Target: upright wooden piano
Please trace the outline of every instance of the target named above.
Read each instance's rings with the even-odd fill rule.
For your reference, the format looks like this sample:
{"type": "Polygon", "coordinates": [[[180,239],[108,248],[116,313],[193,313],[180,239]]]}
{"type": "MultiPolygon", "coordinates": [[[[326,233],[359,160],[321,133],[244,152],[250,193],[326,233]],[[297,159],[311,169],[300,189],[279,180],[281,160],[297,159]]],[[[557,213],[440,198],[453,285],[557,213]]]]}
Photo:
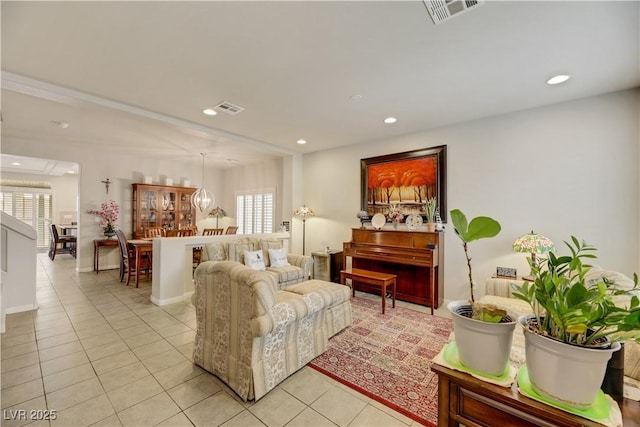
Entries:
{"type": "MultiPolygon", "coordinates": [[[[407,301],[436,308],[442,304],[444,292],[444,235],[440,232],[405,231],[352,228],[352,240],[343,244],[344,265],[346,269],[349,256],[351,260],[351,267],[393,274],[397,274],[396,293],[396,298],[407,301]],[[433,304],[431,296],[433,284],[433,304]]],[[[363,284],[355,282],[354,287],[360,291],[375,293],[380,291],[363,284]]]]}

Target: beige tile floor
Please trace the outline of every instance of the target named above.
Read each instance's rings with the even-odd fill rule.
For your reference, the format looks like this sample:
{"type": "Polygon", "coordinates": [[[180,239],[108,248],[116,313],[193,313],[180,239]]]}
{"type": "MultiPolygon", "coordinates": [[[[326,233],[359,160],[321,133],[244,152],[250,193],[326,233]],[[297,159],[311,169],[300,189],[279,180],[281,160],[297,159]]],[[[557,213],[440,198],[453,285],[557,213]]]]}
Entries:
{"type": "MultiPolygon", "coordinates": [[[[244,402],[214,376],[191,363],[196,324],[194,307],[187,302],[161,307],[150,303],[151,281],[144,279],[138,289],[119,283],[117,270],[98,273],[76,273],[74,258],[60,254],[53,263],[45,254],[39,254],[37,277],[38,310],[7,315],[5,334],[1,334],[1,386],[2,426],[163,426],[404,426],[417,424],[408,418],[307,367],[300,370],[257,402],[244,402]]],[[[437,313],[444,315],[442,307],[437,313]]]]}

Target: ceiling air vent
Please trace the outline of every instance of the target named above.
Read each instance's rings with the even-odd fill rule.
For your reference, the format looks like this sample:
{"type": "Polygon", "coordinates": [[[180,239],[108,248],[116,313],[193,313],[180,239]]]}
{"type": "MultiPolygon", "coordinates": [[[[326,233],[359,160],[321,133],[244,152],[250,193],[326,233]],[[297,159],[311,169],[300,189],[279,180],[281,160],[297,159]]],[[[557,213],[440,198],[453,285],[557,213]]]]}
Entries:
{"type": "Polygon", "coordinates": [[[439,24],[453,17],[475,8],[484,4],[484,0],[423,0],[435,24],[439,24]]]}
{"type": "Polygon", "coordinates": [[[224,101],[214,107],[214,110],[232,115],[238,114],[244,110],[244,108],[226,101],[224,101]]]}

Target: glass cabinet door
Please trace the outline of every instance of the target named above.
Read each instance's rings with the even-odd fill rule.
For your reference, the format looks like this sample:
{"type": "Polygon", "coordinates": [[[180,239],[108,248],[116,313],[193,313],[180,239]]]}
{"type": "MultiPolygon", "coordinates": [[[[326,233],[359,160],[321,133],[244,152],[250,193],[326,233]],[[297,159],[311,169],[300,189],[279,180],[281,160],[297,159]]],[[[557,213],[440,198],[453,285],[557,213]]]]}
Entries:
{"type": "Polygon", "coordinates": [[[166,230],[170,230],[177,229],[176,218],[176,199],[177,193],[174,191],[161,191],[160,194],[161,218],[161,226],[166,230]]]}
{"type": "Polygon", "coordinates": [[[180,199],[178,216],[179,228],[182,228],[188,226],[195,225],[194,219],[193,217],[191,203],[190,199],[193,192],[193,189],[188,191],[180,191],[180,199]]]}

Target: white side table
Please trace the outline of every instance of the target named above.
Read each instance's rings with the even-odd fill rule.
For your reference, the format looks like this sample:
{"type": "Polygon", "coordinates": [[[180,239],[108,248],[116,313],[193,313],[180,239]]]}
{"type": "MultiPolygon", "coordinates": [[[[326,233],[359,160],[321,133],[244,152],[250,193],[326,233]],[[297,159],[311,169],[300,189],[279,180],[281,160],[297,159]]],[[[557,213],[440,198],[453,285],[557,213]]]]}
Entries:
{"type": "Polygon", "coordinates": [[[313,269],[313,278],[320,280],[337,283],[340,283],[340,272],[343,268],[343,252],[340,250],[332,250],[328,251],[322,250],[318,251],[312,252],[313,262],[314,260],[313,269]]]}

